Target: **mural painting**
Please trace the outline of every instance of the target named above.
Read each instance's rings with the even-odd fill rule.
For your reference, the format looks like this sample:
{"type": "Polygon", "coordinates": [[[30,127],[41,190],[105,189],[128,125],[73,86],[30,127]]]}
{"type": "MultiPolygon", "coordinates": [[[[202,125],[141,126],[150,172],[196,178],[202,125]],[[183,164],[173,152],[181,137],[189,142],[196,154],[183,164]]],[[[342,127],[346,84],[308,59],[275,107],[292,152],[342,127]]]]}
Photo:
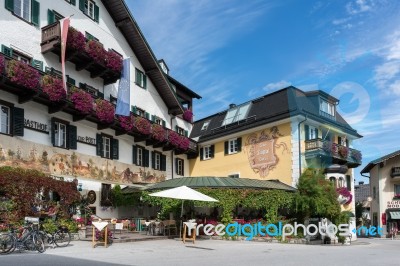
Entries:
{"type": "Polygon", "coordinates": [[[289,153],[286,143],[282,142],[278,143],[279,137],[283,136],[279,131],[277,126],[271,128],[268,134],[265,129],[259,133],[254,133],[249,135],[246,140],[246,150],[248,157],[249,163],[254,172],[259,174],[263,178],[268,177],[269,171],[276,167],[279,161],[279,158],[276,153],[276,149],[282,149],[282,155],[284,152],[289,153]]]}
{"type": "Polygon", "coordinates": [[[86,155],[63,149],[48,146],[13,138],[2,138],[0,141],[0,166],[10,166],[35,169],[54,176],[68,176],[122,184],[143,183],[155,183],[165,181],[165,172],[155,170],[141,167],[135,165],[122,163],[117,161],[109,160],[99,157],[86,155]]]}

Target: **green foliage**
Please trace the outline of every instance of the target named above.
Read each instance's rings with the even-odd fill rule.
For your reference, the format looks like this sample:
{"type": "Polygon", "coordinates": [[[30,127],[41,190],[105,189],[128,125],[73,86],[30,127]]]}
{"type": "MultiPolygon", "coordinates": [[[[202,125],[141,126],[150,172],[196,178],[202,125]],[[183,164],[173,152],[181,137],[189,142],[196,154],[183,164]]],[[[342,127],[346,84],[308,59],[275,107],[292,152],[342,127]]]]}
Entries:
{"type": "Polygon", "coordinates": [[[52,234],[57,231],[58,228],[56,223],[52,220],[54,219],[47,219],[42,223],[42,227],[45,232],[52,234]]]}
{"type": "Polygon", "coordinates": [[[123,194],[120,185],[116,185],[112,190],[112,202],[114,207],[123,206],[132,206],[136,205],[140,202],[140,198],[141,194],[139,193],[137,193],[123,194]]]}
{"type": "Polygon", "coordinates": [[[77,233],[78,231],[78,226],[76,222],[70,219],[60,219],[58,222],[60,226],[62,226],[68,228],[69,232],[72,233],[77,233]]]}
{"type": "Polygon", "coordinates": [[[297,212],[304,220],[313,216],[327,217],[328,219],[332,220],[340,215],[340,206],[337,200],[337,194],[334,187],[325,177],[322,173],[316,172],[312,169],[308,169],[300,176],[297,188],[298,190],[295,195],[295,209],[297,212]]]}

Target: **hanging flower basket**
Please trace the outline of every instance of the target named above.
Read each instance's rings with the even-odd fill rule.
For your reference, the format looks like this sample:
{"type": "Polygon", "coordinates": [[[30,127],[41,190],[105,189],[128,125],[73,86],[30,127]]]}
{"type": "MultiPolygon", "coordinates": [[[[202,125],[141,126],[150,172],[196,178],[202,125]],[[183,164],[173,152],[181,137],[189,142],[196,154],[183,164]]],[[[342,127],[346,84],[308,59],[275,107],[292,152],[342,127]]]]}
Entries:
{"type": "Polygon", "coordinates": [[[166,139],[166,132],[164,128],[160,125],[156,124],[153,124],[152,127],[152,137],[157,140],[157,141],[162,142],[166,139]]]}
{"type": "Polygon", "coordinates": [[[343,204],[350,204],[352,201],[353,196],[352,195],[350,191],[345,187],[341,187],[336,190],[339,195],[338,199],[340,199],[339,202],[343,204]]]}
{"type": "Polygon", "coordinates": [[[129,132],[133,129],[135,120],[135,118],[132,114],[129,116],[119,116],[118,119],[120,125],[125,131],[129,132]]]}
{"type": "Polygon", "coordinates": [[[338,154],[343,158],[347,158],[349,153],[349,149],[347,147],[343,146],[339,146],[338,150],[338,154]]]}
{"type": "Polygon", "coordinates": [[[83,51],[85,50],[86,43],[86,39],[84,35],[79,31],[72,27],[69,27],[67,39],[67,48],[82,52],[83,51]]]}
{"type": "Polygon", "coordinates": [[[355,150],[351,150],[351,157],[355,159],[357,163],[358,162],[361,162],[362,158],[362,155],[360,151],[355,150]]]}
{"type": "Polygon", "coordinates": [[[3,55],[0,55],[0,76],[4,73],[5,65],[5,60],[3,55]]]}
{"type": "Polygon", "coordinates": [[[184,111],[183,115],[183,119],[188,122],[192,123],[193,116],[193,112],[190,110],[188,109],[184,111]]]}
{"type": "Polygon", "coordinates": [[[66,95],[66,91],[63,87],[62,80],[53,77],[49,75],[45,75],[42,79],[42,89],[44,93],[46,93],[50,100],[51,101],[57,102],[62,100],[65,99],[66,95]]]}
{"type": "Polygon", "coordinates": [[[181,141],[179,147],[179,148],[185,151],[189,149],[190,141],[189,139],[183,136],[181,137],[181,141]]]}
{"type": "Polygon", "coordinates": [[[136,117],[134,127],[137,131],[143,134],[147,135],[151,134],[151,123],[146,119],[142,117],[136,117]]]}
{"type": "Polygon", "coordinates": [[[114,121],[115,109],[113,105],[109,102],[105,100],[101,99],[97,99],[95,102],[96,106],[95,105],[96,115],[100,121],[106,123],[110,123],[114,121]]]}
{"type": "Polygon", "coordinates": [[[14,60],[10,60],[8,63],[7,68],[7,77],[13,82],[26,88],[33,90],[37,90],[39,85],[40,79],[40,75],[38,71],[38,70],[23,62],[14,60]]]}
{"type": "Polygon", "coordinates": [[[180,144],[182,139],[181,136],[181,135],[174,131],[169,131],[169,134],[168,139],[169,143],[178,148],[180,148],[180,144]]]}
{"type": "Polygon", "coordinates": [[[88,114],[92,111],[93,107],[93,100],[92,96],[88,93],[75,87],[73,87],[71,91],[71,94],[70,99],[74,105],[74,108],[83,113],[84,114],[88,114]]]}
{"type": "Polygon", "coordinates": [[[108,52],[104,49],[102,44],[97,41],[93,40],[91,40],[87,43],[86,47],[86,51],[91,58],[97,63],[104,66],[106,65],[107,53],[108,52]]]}
{"type": "Polygon", "coordinates": [[[111,50],[111,51],[106,52],[107,54],[106,62],[106,66],[112,70],[117,72],[121,72],[122,70],[123,65],[123,61],[121,56],[115,52],[111,50]]]}

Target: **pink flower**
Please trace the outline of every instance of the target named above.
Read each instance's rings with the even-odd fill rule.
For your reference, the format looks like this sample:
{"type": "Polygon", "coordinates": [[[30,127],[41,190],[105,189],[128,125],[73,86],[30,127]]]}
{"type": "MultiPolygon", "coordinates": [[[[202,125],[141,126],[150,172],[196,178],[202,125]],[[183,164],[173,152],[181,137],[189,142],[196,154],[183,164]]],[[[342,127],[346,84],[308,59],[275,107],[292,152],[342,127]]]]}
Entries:
{"type": "Polygon", "coordinates": [[[3,55],[0,55],[0,76],[4,73],[5,65],[5,60],[3,55]]]}
{"type": "Polygon", "coordinates": [[[75,87],[71,90],[71,94],[70,99],[73,103],[75,108],[76,109],[80,111],[84,114],[89,114],[91,111],[93,107],[93,100],[92,96],[88,93],[75,87]]]}
{"type": "Polygon", "coordinates": [[[192,123],[193,116],[193,112],[191,110],[187,109],[186,109],[183,114],[183,119],[188,122],[192,123]]]}
{"type": "Polygon", "coordinates": [[[107,62],[106,66],[114,71],[119,72],[121,72],[122,71],[123,63],[122,57],[114,51],[111,50],[107,52],[106,61],[107,62]]]}
{"type": "Polygon", "coordinates": [[[179,145],[179,148],[186,151],[189,147],[190,143],[190,140],[187,138],[183,136],[181,137],[181,141],[179,145]]]}
{"type": "Polygon", "coordinates": [[[161,126],[157,124],[153,124],[152,127],[152,137],[158,141],[162,142],[163,141],[166,139],[166,133],[165,129],[161,126]]]}
{"type": "Polygon", "coordinates": [[[65,98],[66,96],[66,92],[64,88],[63,87],[62,80],[53,77],[49,75],[45,75],[42,79],[42,86],[43,92],[45,92],[48,96],[51,101],[59,101],[65,98]]]}
{"type": "Polygon", "coordinates": [[[133,129],[135,120],[135,117],[131,114],[129,117],[125,116],[119,116],[118,119],[120,124],[122,128],[128,132],[129,132],[133,129]]]}
{"type": "Polygon", "coordinates": [[[107,53],[108,52],[104,49],[102,44],[97,41],[93,40],[91,40],[87,43],[86,47],[86,51],[91,58],[97,63],[103,65],[103,66],[106,65],[107,53]]]}
{"type": "Polygon", "coordinates": [[[72,27],[69,27],[69,29],[67,39],[67,48],[71,48],[74,50],[80,51],[84,51],[85,50],[86,40],[85,36],[79,31],[72,27]]]}
{"type": "Polygon", "coordinates": [[[23,62],[14,60],[10,60],[8,63],[7,68],[7,75],[10,80],[15,83],[22,86],[32,90],[34,90],[38,89],[40,78],[40,74],[39,74],[38,70],[23,62]]]}
{"type": "Polygon", "coordinates": [[[180,146],[181,138],[181,134],[180,136],[177,132],[170,130],[169,133],[168,139],[170,143],[171,144],[176,147],[179,148],[180,146]]]}
{"type": "Polygon", "coordinates": [[[101,99],[98,99],[95,101],[96,105],[96,115],[99,119],[101,121],[106,123],[110,123],[114,121],[115,109],[113,105],[109,102],[105,100],[101,99]]]}
{"type": "Polygon", "coordinates": [[[147,135],[151,134],[151,123],[146,119],[142,117],[136,117],[135,121],[134,128],[141,133],[147,135]]]}

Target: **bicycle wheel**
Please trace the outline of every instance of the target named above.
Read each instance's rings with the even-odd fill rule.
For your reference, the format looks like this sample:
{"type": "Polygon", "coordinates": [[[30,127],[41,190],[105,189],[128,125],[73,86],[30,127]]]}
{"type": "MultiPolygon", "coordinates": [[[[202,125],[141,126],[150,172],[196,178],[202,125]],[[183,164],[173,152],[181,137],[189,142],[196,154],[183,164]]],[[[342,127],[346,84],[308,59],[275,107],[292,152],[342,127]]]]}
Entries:
{"type": "Polygon", "coordinates": [[[54,235],[54,242],[57,247],[67,247],[71,240],[71,235],[68,231],[62,230],[58,230],[54,235]]]}
{"type": "Polygon", "coordinates": [[[0,234],[0,255],[8,254],[12,252],[15,248],[16,243],[15,242],[15,238],[13,235],[9,234],[0,234]]]}
{"type": "Polygon", "coordinates": [[[35,234],[33,238],[33,239],[35,246],[36,250],[40,253],[42,253],[46,251],[43,237],[37,234],[35,234]]]}

